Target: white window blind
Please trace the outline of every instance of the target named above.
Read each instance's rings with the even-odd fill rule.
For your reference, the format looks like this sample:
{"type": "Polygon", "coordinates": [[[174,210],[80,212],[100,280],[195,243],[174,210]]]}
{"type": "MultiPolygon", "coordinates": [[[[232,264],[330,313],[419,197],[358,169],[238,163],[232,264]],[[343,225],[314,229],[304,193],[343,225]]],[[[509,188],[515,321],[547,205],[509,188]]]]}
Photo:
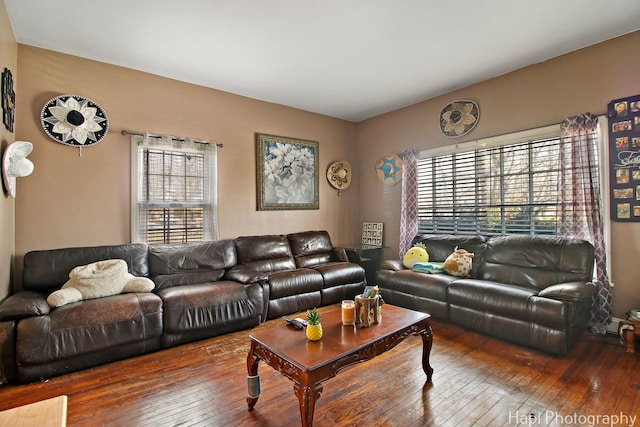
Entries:
{"type": "Polygon", "coordinates": [[[487,235],[506,234],[555,235],[559,210],[563,207],[558,195],[560,147],[558,126],[535,130],[469,143],[453,148],[424,151],[418,163],[418,208],[420,233],[481,234],[487,235]]]}
{"type": "Polygon", "coordinates": [[[216,171],[217,147],[214,142],[199,142],[188,138],[182,139],[167,136],[158,137],[146,135],[132,135],[133,159],[133,190],[132,241],[150,243],[177,243],[210,240],[218,239],[216,213],[217,175],[216,171]]]}

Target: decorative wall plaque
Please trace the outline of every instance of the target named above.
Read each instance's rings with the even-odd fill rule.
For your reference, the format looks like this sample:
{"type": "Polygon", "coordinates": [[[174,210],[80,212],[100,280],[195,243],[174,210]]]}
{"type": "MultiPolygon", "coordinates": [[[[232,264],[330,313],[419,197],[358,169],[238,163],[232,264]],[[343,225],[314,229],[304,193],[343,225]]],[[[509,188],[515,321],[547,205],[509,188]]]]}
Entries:
{"type": "Polygon", "coordinates": [[[472,131],[478,123],[480,111],[478,106],[475,102],[468,100],[459,100],[447,104],[440,113],[440,128],[442,133],[446,136],[452,138],[457,138],[465,135],[472,131]]]}
{"type": "Polygon", "coordinates": [[[13,87],[13,81],[11,72],[9,69],[5,68],[2,74],[2,87],[1,91],[3,115],[3,122],[7,130],[13,133],[14,127],[15,101],[15,93],[13,87]]]}
{"type": "Polygon", "coordinates": [[[46,133],[55,141],[69,146],[84,147],[97,144],[105,137],[108,131],[108,117],[102,108],[94,102],[81,96],[67,94],[56,97],[47,102],[44,106],[41,113],[41,123],[46,133]]]}

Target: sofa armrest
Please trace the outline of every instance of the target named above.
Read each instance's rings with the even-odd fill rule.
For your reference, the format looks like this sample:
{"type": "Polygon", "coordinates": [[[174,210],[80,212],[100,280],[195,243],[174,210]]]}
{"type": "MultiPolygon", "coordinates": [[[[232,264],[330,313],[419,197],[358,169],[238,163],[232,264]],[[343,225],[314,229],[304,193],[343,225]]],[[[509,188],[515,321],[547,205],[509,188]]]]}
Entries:
{"type": "Polygon", "coordinates": [[[335,247],[333,251],[334,252],[333,256],[337,262],[349,262],[349,259],[347,254],[345,248],[341,247],[335,247]]]}
{"type": "Polygon", "coordinates": [[[256,282],[250,283],[245,284],[245,288],[248,296],[250,300],[255,301],[261,300],[261,305],[262,306],[258,307],[260,314],[260,323],[266,321],[267,317],[268,306],[270,291],[269,284],[265,281],[260,281],[256,282]]]}
{"type": "Polygon", "coordinates": [[[15,320],[35,316],[40,316],[49,314],[50,308],[44,296],[40,293],[29,291],[22,291],[10,296],[0,304],[0,320],[15,320]]]}
{"type": "Polygon", "coordinates": [[[595,292],[595,287],[591,283],[581,282],[569,282],[552,285],[540,291],[538,295],[540,297],[552,298],[553,299],[565,301],[582,301],[592,297],[595,292]]]}
{"type": "Polygon", "coordinates": [[[265,274],[259,271],[244,265],[236,265],[227,271],[224,275],[224,279],[228,280],[232,280],[240,283],[247,284],[254,283],[263,282],[268,280],[268,276],[265,274]]]}
{"type": "Polygon", "coordinates": [[[403,266],[403,265],[401,260],[386,260],[381,263],[380,268],[382,270],[390,270],[399,271],[407,269],[403,266]]]}

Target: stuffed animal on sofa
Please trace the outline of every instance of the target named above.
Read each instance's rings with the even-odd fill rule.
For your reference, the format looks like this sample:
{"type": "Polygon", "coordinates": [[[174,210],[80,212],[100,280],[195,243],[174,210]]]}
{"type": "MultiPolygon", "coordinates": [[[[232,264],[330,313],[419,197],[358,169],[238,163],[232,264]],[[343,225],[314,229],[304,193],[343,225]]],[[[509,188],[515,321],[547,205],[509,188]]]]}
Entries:
{"type": "Polygon", "coordinates": [[[58,290],[51,293],[47,299],[48,304],[52,307],[59,307],[74,302],[124,293],[139,292],[149,292],[154,289],[155,285],[153,281],[145,277],[136,277],[129,273],[126,261],[119,259],[112,259],[97,262],[83,266],[75,267],[69,274],[70,279],[58,290]]]}
{"type": "Polygon", "coordinates": [[[470,273],[472,266],[472,260],[475,254],[467,252],[465,249],[460,249],[456,246],[453,253],[447,257],[444,263],[444,270],[449,274],[454,276],[467,278],[470,277],[470,273]]]}
{"type": "Polygon", "coordinates": [[[407,251],[403,257],[402,264],[407,268],[411,269],[416,262],[429,262],[429,255],[424,244],[420,243],[417,243],[407,251]]]}

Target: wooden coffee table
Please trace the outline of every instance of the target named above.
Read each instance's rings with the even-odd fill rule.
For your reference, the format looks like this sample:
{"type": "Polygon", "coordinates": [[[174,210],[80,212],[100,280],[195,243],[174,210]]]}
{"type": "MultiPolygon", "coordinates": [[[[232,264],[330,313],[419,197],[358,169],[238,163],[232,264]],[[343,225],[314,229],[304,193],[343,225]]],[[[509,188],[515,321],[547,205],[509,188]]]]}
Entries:
{"type": "Polygon", "coordinates": [[[427,382],[431,380],[433,370],[428,362],[432,345],[432,332],[429,321],[431,315],[386,304],[382,308],[381,322],[366,329],[361,326],[342,326],[341,321],[341,311],[339,307],[320,314],[323,328],[323,338],[317,342],[308,342],[304,332],[285,325],[250,336],[250,348],[247,358],[248,382],[248,395],[247,400],[249,412],[253,409],[260,394],[260,383],[258,373],[258,365],[261,360],[294,382],[294,393],[298,398],[302,422],[302,426],[312,426],[315,404],[323,389],[322,382],[336,375],[342,368],[371,359],[391,349],[410,335],[421,335],[423,343],[422,367],[427,377],[427,382]]]}

